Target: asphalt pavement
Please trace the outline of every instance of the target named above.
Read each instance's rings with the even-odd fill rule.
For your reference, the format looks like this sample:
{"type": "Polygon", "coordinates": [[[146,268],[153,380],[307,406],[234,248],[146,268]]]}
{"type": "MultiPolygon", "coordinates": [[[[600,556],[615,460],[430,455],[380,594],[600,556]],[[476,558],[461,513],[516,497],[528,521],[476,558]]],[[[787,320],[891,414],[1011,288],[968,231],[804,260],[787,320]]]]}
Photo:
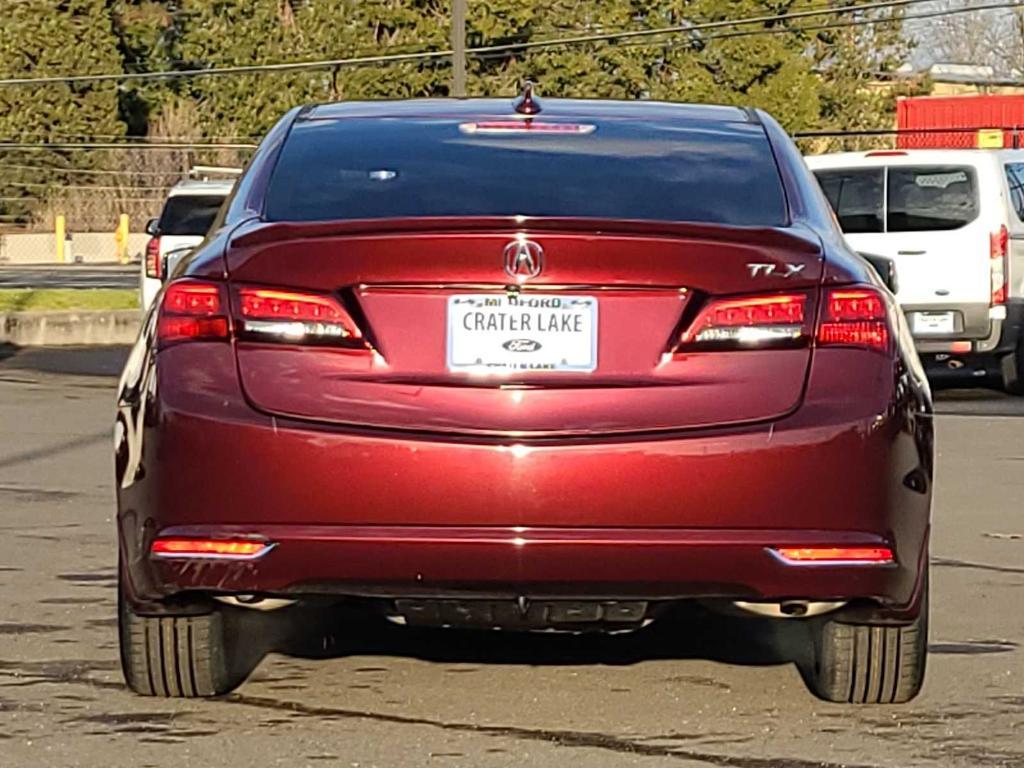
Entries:
{"type": "MultiPolygon", "coordinates": [[[[307,629],[311,642],[282,639],[239,692],[215,701],[173,701],[137,697],[124,689],[117,658],[111,432],[114,381],[123,350],[29,350],[0,360],[0,762],[2,768],[160,766],[552,766],[572,760],[581,766],[716,766],[720,768],[1024,767],[1024,404],[981,389],[939,392],[937,485],[933,542],[931,659],[925,691],[907,706],[851,708],[821,703],[807,693],[793,662],[802,644],[801,624],[719,619],[698,613],[681,615],[637,633],[610,637],[423,631],[293,613],[290,626],[307,629]]],[[[182,503],[187,503],[188,478],[182,478],[182,503]]],[[[270,626],[260,637],[284,637],[270,626]]]]}
{"type": "Polygon", "coordinates": [[[138,288],[140,264],[124,265],[96,265],[84,264],[15,266],[11,265],[0,265],[0,288],[138,288]]]}

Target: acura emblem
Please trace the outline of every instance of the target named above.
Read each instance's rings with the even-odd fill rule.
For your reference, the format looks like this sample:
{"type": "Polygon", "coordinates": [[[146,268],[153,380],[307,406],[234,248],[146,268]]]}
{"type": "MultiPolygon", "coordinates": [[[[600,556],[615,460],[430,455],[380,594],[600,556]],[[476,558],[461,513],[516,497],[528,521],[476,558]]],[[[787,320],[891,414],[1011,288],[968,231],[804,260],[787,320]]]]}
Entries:
{"type": "Polygon", "coordinates": [[[509,243],[504,250],[504,269],[509,276],[521,281],[539,275],[542,269],[543,248],[537,243],[526,239],[520,238],[509,243]]]}

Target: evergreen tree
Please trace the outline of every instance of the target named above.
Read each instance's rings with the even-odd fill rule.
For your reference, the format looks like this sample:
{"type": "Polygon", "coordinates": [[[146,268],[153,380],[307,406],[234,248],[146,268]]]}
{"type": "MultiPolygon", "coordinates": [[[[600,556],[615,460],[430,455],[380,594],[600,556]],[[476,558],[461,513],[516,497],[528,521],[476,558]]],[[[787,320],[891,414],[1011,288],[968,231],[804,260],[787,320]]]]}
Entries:
{"type": "MultiPolygon", "coordinates": [[[[791,129],[814,124],[818,115],[818,92],[820,84],[807,53],[811,48],[806,34],[768,34],[731,37],[730,32],[775,32],[779,24],[762,24],[708,31],[678,32],[648,38],[629,38],[516,52],[475,63],[474,92],[485,92],[496,87],[504,94],[525,76],[539,81],[545,95],[635,98],[739,104],[767,108],[791,129]]],[[[512,0],[490,0],[470,5],[476,39],[486,45],[606,33],[613,31],[692,26],[731,19],[787,13],[812,5],[805,0],[782,4],[768,0],[736,0],[727,4],[711,0],[639,0],[582,4],[568,0],[522,3],[512,0]]]]}
{"type": "MultiPolygon", "coordinates": [[[[318,0],[311,2],[280,0],[183,0],[175,18],[180,31],[179,48],[184,67],[197,68],[348,58],[352,56],[446,48],[448,4],[426,0],[318,0]]],[[[303,103],[336,99],[403,98],[446,93],[450,69],[443,59],[384,65],[192,79],[187,91],[198,101],[206,135],[254,137],[260,135],[287,109],[303,103]]]]}
{"type": "MultiPolygon", "coordinates": [[[[869,25],[850,26],[818,31],[814,39],[815,70],[819,75],[820,111],[813,127],[824,130],[891,128],[895,120],[895,106],[898,89],[872,87],[880,78],[890,74],[910,57],[912,44],[905,36],[900,22],[869,25]]],[[[893,19],[897,22],[902,18],[902,9],[884,9],[859,12],[842,17],[847,21],[893,19]]],[[[869,146],[872,139],[857,141],[835,141],[830,143],[836,148],[853,149],[859,146],[869,146]]],[[[829,148],[828,144],[823,144],[815,149],[822,151],[829,148]]],[[[844,0],[840,5],[851,5],[855,0],[844,0]]]]}
{"type": "MultiPolygon", "coordinates": [[[[679,32],[654,37],[614,39],[551,47],[506,47],[558,38],[665,27],[684,27],[745,17],[778,15],[822,7],[818,0],[542,0],[468,0],[468,45],[499,47],[494,53],[469,58],[468,91],[473,96],[512,96],[527,77],[538,82],[541,96],[654,99],[752,105],[768,109],[790,129],[889,126],[894,105],[891,93],[870,87],[877,73],[893,69],[907,58],[908,46],[899,23],[819,29],[847,21],[900,17],[897,9],[679,32]]],[[[451,0],[20,0],[6,11],[0,45],[0,76],[190,69],[288,62],[446,49],[449,37],[451,0]]],[[[444,58],[384,64],[122,83],[54,84],[42,88],[0,87],[0,138],[36,140],[146,134],[161,114],[174,105],[193,104],[200,132],[207,138],[256,139],[292,105],[336,99],[399,98],[448,95],[452,65],[444,58]]],[[[86,153],[52,153],[46,159],[54,166],[89,164],[86,153]]],[[[10,185],[0,196],[13,196],[10,185]]]]}
{"type": "MultiPolygon", "coordinates": [[[[175,12],[178,4],[151,0],[110,0],[110,10],[124,72],[168,71],[179,67],[178,38],[181,31],[175,12]]],[[[165,107],[176,102],[183,83],[175,78],[143,81],[124,81],[119,90],[121,116],[130,135],[145,136],[150,124],[165,107]]]]}
{"type": "MultiPolygon", "coordinates": [[[[102,74],[121,71],[121,60],[104,0],[23,0],[4,10],[3,33],[0,37],[0,77],[36,77],[59,74],[102,74]]],[[[125,127],[119,117],[117,84],[112,81],[93,83],[53,83],[42,86],[9,86],[0,88],[0,140],[18,142],[52,142],[115,139],[124,135],[125,127]]],[[[41,169],[36,172],[7,167],[0,177],[0,211],[8,215],[26,215],[34,206],[34,198],[45,198],[48,188],[67,180],[56,168],[91,168],[97,161],[91,152],[0,150],[0,163],[9,166],[30,166],[41,169]]]]}

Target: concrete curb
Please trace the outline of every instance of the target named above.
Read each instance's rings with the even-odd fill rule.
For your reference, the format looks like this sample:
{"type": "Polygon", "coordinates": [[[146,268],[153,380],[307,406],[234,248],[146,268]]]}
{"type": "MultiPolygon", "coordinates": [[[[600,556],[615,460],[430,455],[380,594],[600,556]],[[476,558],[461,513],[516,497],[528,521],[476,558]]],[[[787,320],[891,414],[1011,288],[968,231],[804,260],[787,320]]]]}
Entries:
{"type": "Polygon", "coordinates": [[[138,334],[142,318],[140,310],[120,310],[114,311],[101,310],[97,311],[69,311],[0,313],[0,342],[20,346],[114,345],[133,344],[138,334]]]}

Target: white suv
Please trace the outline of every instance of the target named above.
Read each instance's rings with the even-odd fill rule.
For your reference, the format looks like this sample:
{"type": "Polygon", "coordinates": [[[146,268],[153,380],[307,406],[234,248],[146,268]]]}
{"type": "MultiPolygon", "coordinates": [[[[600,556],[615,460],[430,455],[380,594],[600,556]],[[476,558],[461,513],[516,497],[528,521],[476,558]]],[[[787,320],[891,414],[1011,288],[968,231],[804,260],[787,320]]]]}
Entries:
{"type": "Polygon", "coordinates": [[[807,163],[815,173],[853,249],[893,259],[899,284],[898,298],[906,314],[921,357],[932,374],[998,375],[1006,390],[1024,395],[1024,349],[1021,339],[1024,316],[1024,150],[894,150],[808,156],[807,163]]]}
{"type": "Polygon", "coordinates": [[[171,189],[160,216],[148,222],[146,230],[151,237],[147,245],[140,278],[140,288],[143,314],[147,311],[169,273],[173,271],[176,262],[204,240],[221,206],[233,188],[233,180],[188,179],[180,182],[171,189]]]}

